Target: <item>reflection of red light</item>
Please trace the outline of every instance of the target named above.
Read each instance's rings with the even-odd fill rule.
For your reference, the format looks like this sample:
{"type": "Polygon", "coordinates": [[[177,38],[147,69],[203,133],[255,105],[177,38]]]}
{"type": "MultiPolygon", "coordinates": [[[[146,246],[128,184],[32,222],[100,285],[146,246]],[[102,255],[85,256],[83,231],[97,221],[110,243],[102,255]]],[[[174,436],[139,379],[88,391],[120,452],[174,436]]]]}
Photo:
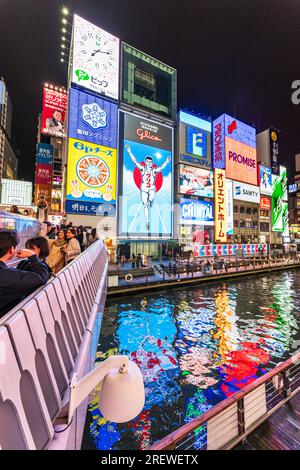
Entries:
{"type": "Polygon", "coordinates": [[[131,428],[136,436],[140,447],[140,449],[144,449],[150,446],[150,434],[151,422],[149,418],[150,416],[150,410],[146,410],[146,411],[141,412],[139,416],[129,423],[128,424],[129,428],[131,428]]]}
{"type": "MultiPolygon", "coordinates": [[[[228,362],[221,368],[225,375],[225,380],[221,387],[222,391],[228,396],[234,393],[234,387],[240,389],[255,379],[259,370],[260,364],[268,364],[270,356],[267,352],[260,348],[258,343],[245,342],[241,344],[242,350],[232,351],[227,354],[228,362]]],[[[262,338],[259,343],[263,343],[262,338]]]]}
{"type": "MultiPolygon", "coordinates": [[[[142,182],[142,175],[140,170],[136,167],[135,168],[133,173],[134,181],[135,183],[138,188],[139,189],[140,189],[142,182]]],[[[155,179],[154,184],[157,192],[161,189],[163,181],[163,176],[161,172],[159,172],[158,174],[157,172],[155,179]]],[[[157,168],[157,165],[153,164],[153,168],[157,168]]],[[[141,162],[142,165],[145,166],[145,162],[141,162]]]]}

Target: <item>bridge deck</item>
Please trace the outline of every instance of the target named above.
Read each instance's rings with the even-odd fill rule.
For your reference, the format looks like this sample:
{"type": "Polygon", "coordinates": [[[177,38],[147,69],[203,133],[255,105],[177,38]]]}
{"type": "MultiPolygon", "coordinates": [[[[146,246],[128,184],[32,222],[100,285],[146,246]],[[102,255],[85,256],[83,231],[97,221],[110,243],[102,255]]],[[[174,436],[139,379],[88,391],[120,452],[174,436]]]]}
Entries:
{"type": "Polygon", "coordinates": [[[298,393],[288,402],[277,411],[266,421],[247,437],[246,441],[242,444],[237,445],[234,449],[237,450],[300,450],[300,393],[298,393]]]}

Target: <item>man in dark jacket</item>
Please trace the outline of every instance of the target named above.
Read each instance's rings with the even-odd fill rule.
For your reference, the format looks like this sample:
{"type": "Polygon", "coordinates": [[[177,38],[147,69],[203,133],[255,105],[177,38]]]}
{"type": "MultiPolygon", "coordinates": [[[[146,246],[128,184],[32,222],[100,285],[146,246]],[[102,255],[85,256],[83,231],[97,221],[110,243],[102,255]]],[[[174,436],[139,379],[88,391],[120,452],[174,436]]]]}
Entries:
{"type": "Polygon", "coordinates": [[[17,253],[17,248],[18,241],[16,232],[11,230],[0,229],[0,318],[27,296],[40,286],[47,283],[49,276],[47,268],[38,258],[32,250],[22,249],[17,253]],[[15,256],[21,259],[28,258],[28,265],[26,271],[8,267],[6,263],[10,261],[15,256]]]}

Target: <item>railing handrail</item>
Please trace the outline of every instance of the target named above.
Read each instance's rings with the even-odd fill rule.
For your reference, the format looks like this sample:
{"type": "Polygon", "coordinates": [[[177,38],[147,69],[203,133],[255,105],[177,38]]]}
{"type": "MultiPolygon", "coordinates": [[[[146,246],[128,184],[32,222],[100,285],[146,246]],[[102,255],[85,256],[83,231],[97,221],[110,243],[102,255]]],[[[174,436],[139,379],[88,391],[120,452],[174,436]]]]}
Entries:
{"type": "MultiPolygon", "coordinates": [[[[4,315],[4,316],[0,317],[0,326],[6,322],[13,315],[26,303],[30,301],[32,299],[48,285],[54,281],[59,275],[59,274],[64,272],[64,270],[68,268],[73,262],[79,259],[79,257],[83,256],[90,247],[96,244],[96,243],[105,245],[102,240],[97,240],[79,255],[75,258],[67,265],[62,268],[59,272],[58,274],[52,274],[46,284],[44,284],[38,288],[30,294],[4,315]]],[[[21,261],[22,260],[17,260],[16,265],[21,261]]],[[[11,268],[15,266],[10,265],[7,267],[11,268]]]]}
{"type": "Polygon", "coordinates": [[[185,424],[145,450],[161,450],[169,448],[185,437],[188,434],[223,411],[234,403],[241,399],[254,390],[275,376],[290,368],[292,364],[296,364],[300,359],[300,351],[299,351],[293,355],[293,356],[266,373],[249,384],[245,385],[242,389],[234,393],[229,397],[225,399],[198,417],[185,424]]]}

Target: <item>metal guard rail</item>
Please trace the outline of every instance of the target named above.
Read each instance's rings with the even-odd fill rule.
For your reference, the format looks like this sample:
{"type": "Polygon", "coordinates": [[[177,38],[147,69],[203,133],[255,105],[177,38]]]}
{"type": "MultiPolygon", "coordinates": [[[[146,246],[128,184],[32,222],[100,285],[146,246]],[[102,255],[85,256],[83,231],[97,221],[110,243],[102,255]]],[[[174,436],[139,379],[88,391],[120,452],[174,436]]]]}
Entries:
{"type": "Polygon", "coordinates": [[[190,449],[201,450],[227,450],[231,449],[244,439],[300,390],[300,350],[295,355],[235,393],[207,411],[162,439],[145,450],[186,450],[190,449]]]}
{"type": "Polygon", "coordinates": [[[86,414],[87,400],[78,407],[70,425],[67,425],[69,394],[69,385],[72,375],[76,372],[79,378],[94,367],[95,349],[93,338],[99,334],[103,309],[106,300],[107,284],[108,256],[104,243],[99,239],[46,284],[37,290],[0,319],[0,449],[14,450],[69,449],[80,448],[83,429],[86,414]]]}

